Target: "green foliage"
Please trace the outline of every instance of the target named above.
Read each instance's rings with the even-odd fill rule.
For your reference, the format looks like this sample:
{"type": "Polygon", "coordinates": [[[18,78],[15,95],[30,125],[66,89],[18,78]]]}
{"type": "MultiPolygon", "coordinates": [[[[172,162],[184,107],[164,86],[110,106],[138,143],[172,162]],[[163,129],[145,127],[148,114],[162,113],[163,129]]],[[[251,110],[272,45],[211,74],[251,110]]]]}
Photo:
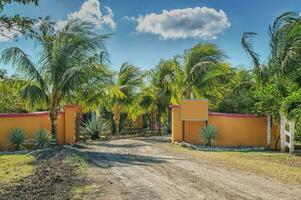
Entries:
{"type": "Polygon", "coordinates": [[[211,146],[211,143],[214,138],[216,138],[216,137],[218,133],[217,129],[213,126],[209,125],[204,127],[201,129],[201,136],[204,140],[205,141],[205,145],[211,146]]]}
{"type": "Polygon", "coordinates": [[[15,150],[20,150],[22,147],[24,150],[24,146],[23,146],[26,140],[25,134],[24,133],[22,129],[16,128],[15,129],[11,129],[9,133],[9,140],[10,144],[14,146],[15,150]]]}
{"type": "MultiPolygon", "coordinates": [[[[16,31],[30,36],[34,33],[33,28],[35,20],[28,17],[22,17],[18,14],[17,14],[13,16],[4,15],[0,15],[0,26],[1,30],[3,30],[16,31]]],[[[39,1],[40,0],[1,0],[0,3],[0,13],[3,11],[5,6],[10,4],[13,3],[19,4],[26,5],[32,4],[37,6],[39,1]]],[[[10,39],[13,39],[14,37],[13,35],[7,34],[0,32],[0,36],[1,35],[10,39]]]]}
{"type": "Polygon", "coordinates": [[[86,122],[85,121],[81,127],[81,135],[85,137],[86,136],[90,136],[92,140],[94,140],[99,139],[99,136],[107,133],[110,131],[110,127],[111,127],[109,123],[107,123],[100,119],[93,119],[86,122]]]}
{"type": "Polygon", "coordinates": [[[34,143],[36,146],[38,148],[47,146],[50,140],[50,134],[48,130],[44,129],[38,129],[34,134],[34,143]]]}
{"type": "Polygon", "coordinates": [[[27,102],[22,99],[22,87],[24,86],[25,82],[21,80],[19,80],[7,79],[9,78],[1,80],[0,78],[0,113],[23,113],[31,111],[27,106],[27,102]]]}
{"type": "Polygon", "coordinates": [[[275,118],[279,118],[279,112],[282,100],[283,100],[283,96],[281,94],[277,85],[272,83],[264,86],[259,86],[255,91],[255,100],[256,98],[255,106],[257,114],[269,114],[273,116],[275,118]]]}
{"type": "Polygon", "coordinates": [[[254,87],[254,81],[253,76],[251,72],[243,69],[234,69],[234,73],[230,83],[229,84],[227,89],[224,94],[223,98],[218,106],[218,111],[220,112],[231,113],[253,113],[255,112],[254,103],[255,102],[254,93],[255,88],[254,87]]]}
{"type": "Polygon", "coordinates": [[[96,98],[95,102],[102,103],[106,108],[106,109],[111,111],[113,115],[113,120],[115,124],[115,131],[118,135],[120,131],[120,127],[121,117],[122,113],[126,113],[127,117],[131,120],[135,120],[137,116],[139,116],[143,111],[140,105],[140,88],[143,82],[143,75],[139,68],[135,66],[131,65],[127,63],[123,63],[118,73],[113,76],[111,87],[114,92],[112,92],[104,98],[105,93],[104,95],[101,89],[97,90],[96,98]]]}

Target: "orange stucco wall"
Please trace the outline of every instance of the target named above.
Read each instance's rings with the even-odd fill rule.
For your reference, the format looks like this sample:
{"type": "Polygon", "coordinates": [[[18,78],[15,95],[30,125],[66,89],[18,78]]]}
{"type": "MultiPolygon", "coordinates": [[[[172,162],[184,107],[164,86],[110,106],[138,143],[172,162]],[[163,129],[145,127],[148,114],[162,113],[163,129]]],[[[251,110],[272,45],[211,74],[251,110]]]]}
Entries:
{"type": "MultiPolygon", "coordinates": [[[[213,113],[209,113],[208,120],[208,125],[212,125],[218,129],[218,133],[217,138],[212,141],[212,145],[223,146],[253,146],[268,147],[267,142],[267,117],[264,116],[260,117],[256,117],[255,115],[235,114],[213,113]]],[[[201,128],[205,126],[205,121],[181,121],[181,106],[172,106],[172,142],[179,142],[183,141],[194,144],[202,144],[203,142],[201,136],[201,128]]],[[[276,128],[274,125],[271,130],[271,144],[269,147],[273,148],[275,141],[276,128]]]]}
{"type": "MultiPolygon", "coordinates": [[[[48,112],[34,112],[36,113],[8,114],[0,114],[0,150],[11,150],[11,146],[8,141],[9,131],[14,128],[21,128],[25,133],[27,139],[32,139],[34,132],[38,129],[42,128],[46,129],[50,131],[51,129],[49,114],[48,112]]],[[[57,138],[59,144],[69,144],[74,143],[75,127],[75,118],[76,106],[64,106],[64,110],[60,112],[58,120],[58,129],[57,138]]]]}

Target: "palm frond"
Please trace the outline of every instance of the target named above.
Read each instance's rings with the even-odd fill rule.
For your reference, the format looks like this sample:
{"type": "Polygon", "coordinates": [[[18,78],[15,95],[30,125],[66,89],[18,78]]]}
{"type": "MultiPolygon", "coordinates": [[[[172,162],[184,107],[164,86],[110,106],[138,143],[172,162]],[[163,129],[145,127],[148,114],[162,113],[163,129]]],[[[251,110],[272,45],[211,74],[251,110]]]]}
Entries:
{"type": "Polygon", "coordinates": [[[39,71],[36,66],[32,63],[28,56],[21,49],[17,47],[12,47],[4,50],[2,54],[1,61],[2,61],[6,64],[10,63],[11,64],[16,67],[17,71],[24,76],[29,80],[33,80],[40,84],[41,88],[45,90],[47,90],[46,84],[43,79],[39,71]]]}

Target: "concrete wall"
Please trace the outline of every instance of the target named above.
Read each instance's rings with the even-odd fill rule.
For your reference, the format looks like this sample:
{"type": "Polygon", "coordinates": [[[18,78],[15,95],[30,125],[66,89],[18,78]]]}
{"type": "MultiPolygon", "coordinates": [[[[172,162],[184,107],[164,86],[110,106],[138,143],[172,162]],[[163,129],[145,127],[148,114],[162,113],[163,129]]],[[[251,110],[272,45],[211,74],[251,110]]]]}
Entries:
{"type": "MultiPolygon", "coordinates": [[[[31,139],[33,137],[35,130],[42,128],[46,129],[50,131],[51,127],[49,115],[49,112],[36,112],[32,113],[28,113],[8,114],[0,114],[0,150],[11,150],[12,148],[8,141],[9,131],[14,128],[21,128],[25,132],[27,139],[31,139]]],[[[62,145],[63,144],[71,144],[75,142],[75,122],[76,106],[70,105],[65,106],[63,111],[60,111],[58,121],[58,131],[57,135],[58,143],[62,145]]]]}
{"type": "MultiPolygon", "coordinates": [[[[208,121],[208,125],[212,125],[218,129],[218,133],[217,138],[213,140],[212,145],[223,146],[253,146],[268,147],[267,142],[267,117],[265,116],[257,117],[256,115],[248,114],[235,114],[215,113],[209,112],[208,121]]],[[[205,126],[205,121],[181,121],[181,106],[172,106],[172,142],[179,142],[183,141],[194,144],[202,144],[203,142],[201,135],[201,128],[205,126]]],[[[277,129],[274,125],[271,130],[271,145],[268,146],[274,149],[275,140],[275,136],[277,129]]]]}

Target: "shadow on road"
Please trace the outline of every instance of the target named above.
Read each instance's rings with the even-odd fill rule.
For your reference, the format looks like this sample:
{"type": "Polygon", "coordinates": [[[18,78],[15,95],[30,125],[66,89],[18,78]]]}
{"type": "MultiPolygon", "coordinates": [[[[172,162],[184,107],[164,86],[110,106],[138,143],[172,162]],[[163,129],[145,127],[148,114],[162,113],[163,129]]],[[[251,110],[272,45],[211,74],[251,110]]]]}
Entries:
{"type": "Polygon", "coordinates": [[[132,154],[111,153],[105,152],[89,151],[81,152],[81,156],[89,163],[98,167],[105,168],[116,167],[116,166],[120,167],[132,165],[144,165],[142,166],[157,164],[164,163],[168,161],[169,159],[173,159],[175,158],[162,157],[158,157],[142,155],[132,154]]]}
{"type": "Polygon", "coordinates": [[[171,139],[170,135],[166,135],[164,136],[159,136],[145,137],[141,137],[133,138],[133,140],[135,140],[151,143],[171,143],[171,139]]]}
{"type": "Polygon", "coordinates": [[[114,148],[137,148],[146,146],[150,146],[152,145],[144,144],[121,144],[105,143],[99,143],[101,144],[97,144],[100,146],[114,148]]]}

